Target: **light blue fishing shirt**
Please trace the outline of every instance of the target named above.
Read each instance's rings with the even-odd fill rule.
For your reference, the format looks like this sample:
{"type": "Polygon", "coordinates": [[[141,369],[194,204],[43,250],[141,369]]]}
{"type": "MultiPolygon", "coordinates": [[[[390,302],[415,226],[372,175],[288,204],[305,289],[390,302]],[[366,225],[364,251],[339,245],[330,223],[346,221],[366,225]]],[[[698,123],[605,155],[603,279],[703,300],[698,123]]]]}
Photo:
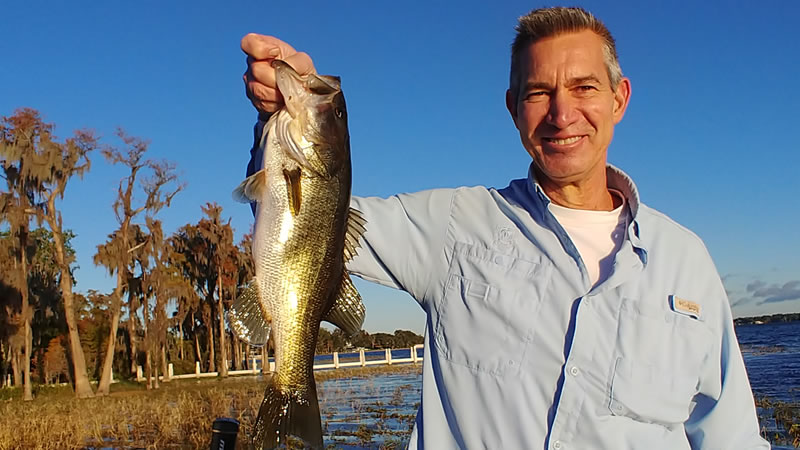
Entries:
{"type": "MultiPolygon", "coordinates": [[[[362,211],[368,223],[359,253],[346,267],[358,277],[409,292],[427,313],[422,397],[409,447],[413,449],[653,449],[770,449],[769,444],[760,437],[753,397],[734,330],[727,295],[710,256],[700,238],[664,215],[642,204],[632,180],[620,170],[608,165],[608,186],[625,195],[630,219],[623,245],[616,254],[611,274],[593,287],[577,248],[549,210],[550,201],[531,173],[500,190],[475,187],[433,190],[381,199],[353,197],[350,205],[362,211]]],[[[256,125],[248,175],[260,169],[263,121],[256,125]]]]}
{"type": "Polygon", "coordinates": [[[427,313],[422,398],[409,448],[528,449],[769,449],[759,432],[753,397],[734,331],[727,295],[707,249],[697,236],[662,214],[642,204],[631,178],[610,165],[607,170],[609,187],[621,191],[627,200],[629,219],[628,231],[608,277],[593,287],[578,250],[549,210],[550,201],[531,174],[499,190],[480,187],[441,189],[394,196],[387,199],[353,197],[352,206],[362,211],[368,223],[364,246],[347,268],[358,277],[409,292],[427,313]]]}

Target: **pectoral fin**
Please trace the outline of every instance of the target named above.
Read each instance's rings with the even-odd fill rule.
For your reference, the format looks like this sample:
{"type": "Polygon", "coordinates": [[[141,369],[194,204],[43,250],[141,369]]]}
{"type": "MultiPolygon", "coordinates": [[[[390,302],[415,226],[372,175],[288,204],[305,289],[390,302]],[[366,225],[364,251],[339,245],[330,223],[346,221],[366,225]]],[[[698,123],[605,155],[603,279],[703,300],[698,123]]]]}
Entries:
{"type": "Polygon", "coordinates": [[[295,216],[299,213],[301,205],[301,170],[299,168],[291,170],[284,169],[283,172],[287,188],[288,201],[292,216],[295,216]]]}
{"type": "Polygon", "coordinates": [[[266,170],[262,169],[244,180],[233,192],[232,195],[233,199],[242,203],[246,203],[257,202],[264,198],[266,183],[266,170]]]}
{"type": "Polygon", "coordinates": [[[361,212],[353,208],[350,208],[348,218],[345,238],[344,255],[344,261],[345,263],[351,260],[357,253],[357,249],[361,247],[360,239],[365,232],[366,221],[361,212]]]}
{"type": "Polygon", "coordinates": [[[361,297],[352,282],[347,272],[343,272],[343,279],[338,293],[331,308],[328,312],[324,319],[340,328],[347,336],[352,336],[360,331],[364,321],[365,315],[365,308],[362,302],[361,297]]]}
{"type": "Polygon", "coordinates": [[[238,338],[255,346],[262,346],[266,344],[269,337],[271,317],[266,316],[261,307],[259,298],[258,285],[254,278],[250,283],[234,301],[228,313],[228,317],[231,327],[238,338]]]}

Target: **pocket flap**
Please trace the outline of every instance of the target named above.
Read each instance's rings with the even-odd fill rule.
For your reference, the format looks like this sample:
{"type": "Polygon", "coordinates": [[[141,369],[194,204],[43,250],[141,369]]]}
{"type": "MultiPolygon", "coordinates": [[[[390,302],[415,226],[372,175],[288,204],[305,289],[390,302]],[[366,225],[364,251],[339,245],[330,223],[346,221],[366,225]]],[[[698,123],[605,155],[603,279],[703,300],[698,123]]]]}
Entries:
{"type": "Polygon", "coordinates": [[[628,358],[619,357],[616,362],[612,382],[609,409],[614,416],[625,416],[643,422],[660,424],[666,426],[685,422],[689,417],[691,401],[697,392],[698,378],[676,372],[674,369],[657,367],[649,364],[633,361],[628,358]]]}

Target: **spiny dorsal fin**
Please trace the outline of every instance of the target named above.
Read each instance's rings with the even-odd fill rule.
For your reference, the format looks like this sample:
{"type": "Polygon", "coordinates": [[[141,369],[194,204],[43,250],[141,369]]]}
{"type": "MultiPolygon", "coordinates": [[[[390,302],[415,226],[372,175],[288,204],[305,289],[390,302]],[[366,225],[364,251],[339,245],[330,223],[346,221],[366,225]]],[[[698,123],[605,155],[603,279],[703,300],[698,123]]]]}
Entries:
{"type": "Polygon", "coordinates": [[[357,254],[357,249],[361,247],[360,239],[366,230],[366,221],[361,212],[351,207],[349,211],[345,238],[344,255],[344,262],[347,263],[357,254]]]}
{"type": "Polygon", "coordinates": [[[361,297],[353,284],[348,273],[344,270],[341,286],[331,308],[323,319],[342,329],[346,335],[353,336],[361,330],[365,316],[365,308],[362,302],[361,297]]]}
{"type": "Polygon", "coordinates": [[[292,216],[295,216],[299,213],[301,205],[301,170],[298,168],[292,170],[284,169],[283,172],[287,187],[288,201],[292,216]]]}
{"type": "Polygon", "coordinates": [[[250,283],[235,300],[228,312],[228,318],[232,329],[238,338],[255,346],[262,346],[266,344],[269,337],[271,317],[266,317],[261,308],[260,304],[257,281],[254,278],[250,283]]]}
{"type": "Polygon", "coordinates": [[[233,192],[232,195],[233,199],[242,203],[248,203],[260,201],[264,196],[266,185],[266,170],[262,169],[244,180],[233,192]]]}

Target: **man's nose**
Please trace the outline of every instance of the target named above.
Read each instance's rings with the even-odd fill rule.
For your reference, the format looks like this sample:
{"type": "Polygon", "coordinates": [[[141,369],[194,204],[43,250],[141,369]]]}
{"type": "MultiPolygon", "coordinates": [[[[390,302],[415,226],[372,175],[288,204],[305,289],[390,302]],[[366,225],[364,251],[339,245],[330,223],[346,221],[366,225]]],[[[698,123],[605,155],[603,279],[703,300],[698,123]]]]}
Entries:
{"type": "Polygon", "coordinates": [[[546,119],[548,123],[560,129],[566,128],[577,120],[578,113],[577,102],[570,94],[568,90],[562,89],[558,89],[551,95],[548,112],[546,119]]]}

